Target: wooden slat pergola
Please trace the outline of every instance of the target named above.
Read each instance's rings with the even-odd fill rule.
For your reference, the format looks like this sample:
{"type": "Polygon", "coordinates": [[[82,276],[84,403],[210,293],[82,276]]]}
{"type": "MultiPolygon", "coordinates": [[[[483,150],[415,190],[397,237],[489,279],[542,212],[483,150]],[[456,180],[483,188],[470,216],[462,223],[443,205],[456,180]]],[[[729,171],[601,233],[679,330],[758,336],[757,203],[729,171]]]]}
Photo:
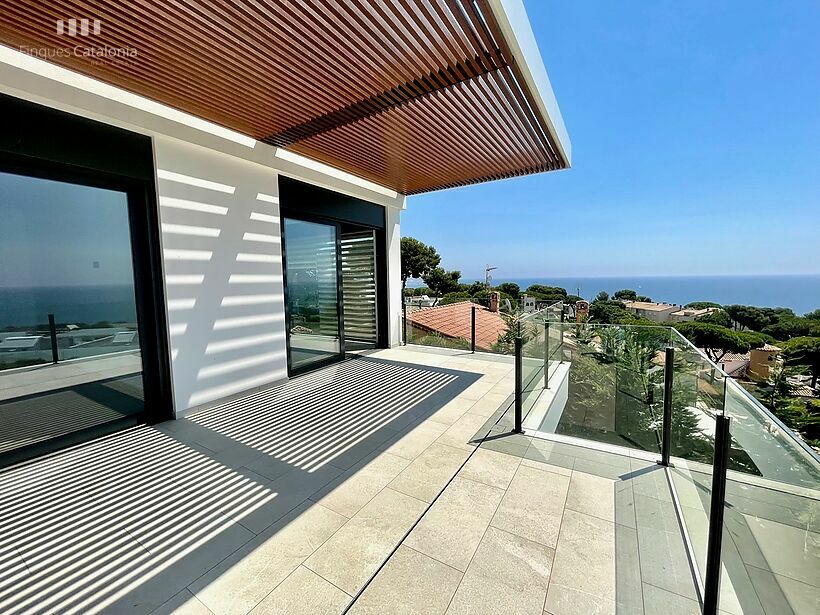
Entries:
{"type": "Polygon", "coordinates": [[[406,194],[410,194],[568,167],[569,161],[549,120],[542,111],[499,25],[491,0],[58,0],[16,0],[5,5],[0,27],[0,42],[15,48],[89,48],[132,49],[135,54],[114,57],[73,53],[48,57],[49,61],[208,120],[274,146],[286,148],[406,194]],[[98,33],[80,34],[80,19],[99,20],[98,33]],[[68,20],[76,20],[74,37],[67,34],[68,20]]]}

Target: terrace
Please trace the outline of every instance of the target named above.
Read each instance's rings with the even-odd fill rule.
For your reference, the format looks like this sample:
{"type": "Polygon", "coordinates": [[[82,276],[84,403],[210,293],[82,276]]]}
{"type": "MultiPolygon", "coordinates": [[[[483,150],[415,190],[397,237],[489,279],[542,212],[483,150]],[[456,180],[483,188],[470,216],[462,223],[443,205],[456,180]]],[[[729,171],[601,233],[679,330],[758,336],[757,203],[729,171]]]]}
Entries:
{"type": "MultiPolygon", "coordinates": [[[[613,437],[595,423],[586,437],[539,433],[526,427],[539,403],[521,390],[524,433],[516,433],[516,357],[413,345],[350,356],[349,360],[176,421],[137,428],[7,470],[2,477],[3,538],[0,607],[4,613],[39,612],[385,613],[389,612],[701,613],[711,482],[709,462],[673,457],[672,467],[657,465],[658,451],[600,441],[613,437]]],[[[816,607],[818,579],[816,461],[792,447],[793,463],[775,478],[742,468],[731,470],[727,489],[720,610],[725,613],[811,613],[816,607]]],[[[570,399],[576,390],[568,334],[563,345],[570,399]]],[[[769,446],[782,447],[791,434],[768,430],[769,446]]],[[[748,455],[754,459],[771,450],[763,446],[748,455]]],[[[600,419],[608,410],[599,406],[593,414],[600,419]]]]}
{"type": "Polygon", "coordinates": [[[0,398],[0,613],[531,613],[535,615],[606,613],[801,614],[819,612],[818,456],[670,329],[578,326],[563,322],[563,305],[507,318],[484,340],[473,309],[458,308],[462,321],[440,335],[436,322],[421,323],[411,338],[402,316],[401,215],[409,195],[570,167],[570,142],[522,0],[140,2],[106,1],[103,11],[83,2],[10,3],[0,27],[0,112],[11,120],[0,134],[2,215],[17,222],[0,226],[0,258],[16,265],[3,271],[4,311],[0,398]]]}

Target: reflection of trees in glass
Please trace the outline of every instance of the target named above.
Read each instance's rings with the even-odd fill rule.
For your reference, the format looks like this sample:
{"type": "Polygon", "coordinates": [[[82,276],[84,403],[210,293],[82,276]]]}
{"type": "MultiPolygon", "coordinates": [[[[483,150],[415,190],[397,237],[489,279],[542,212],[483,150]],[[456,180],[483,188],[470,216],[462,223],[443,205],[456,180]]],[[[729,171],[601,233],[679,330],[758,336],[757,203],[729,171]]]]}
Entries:
{"type": "Polygon", "coordinates": [[[503,333],[499,334],[497,341],[492,345],[492,351],[501,354],[514,354],[515,350],[515,337],[520,336],[522,340],[522,345],[525,349],[524,356],[533,356],[532,352],[528,352],[527,346],[536,341],[539,336],[538,324],[543,327],[542,321],[537,323],[529,320],[525,320],[525,314],[520,312],[509,313],[501,312],[501,315],[506,324],[506,329],[503,333]]]}
{"type": "MultiPolygon", "coordinates": [[[[669,343],[669,330],[662,327],[617,327],[576,324],[571,327],[575,345],[569,377],[569,397],[557,432],[561,433],[659,452],[662,427],[663,399],[664,349],[669,343]]],[[[712,436],[703,430],[700,424],[707,406],[716,407],[708,394],[709,386],[699,381],[697,369],[684,366],[684,358],[679,356],[673,381],[673,415],[672,426],[673,454],[687,459],[712,463],[712,436]]]]}

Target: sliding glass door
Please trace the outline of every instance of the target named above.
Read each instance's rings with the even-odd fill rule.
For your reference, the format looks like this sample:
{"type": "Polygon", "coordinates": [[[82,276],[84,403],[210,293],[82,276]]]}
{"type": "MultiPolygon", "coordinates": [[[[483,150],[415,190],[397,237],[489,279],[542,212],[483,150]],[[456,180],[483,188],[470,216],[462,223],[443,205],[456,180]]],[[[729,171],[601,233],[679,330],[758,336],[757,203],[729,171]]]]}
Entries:
{"type": "Polygon", "coordinates": [[[283,218],[283,240],[287,310],[288,357],[290,373],[297,373],[343,356],[343,337],[340,325],[339,250],[339,229],[337,225],[289,218],[283,218]]]}
{"type": "Polygon", "coordinates": [[[134,260],[128,194],[123,191],[0,171],[0,457],[50,441],[116,424],[135,423],[145,408],[139,321],[135,291],[134,260]]]}

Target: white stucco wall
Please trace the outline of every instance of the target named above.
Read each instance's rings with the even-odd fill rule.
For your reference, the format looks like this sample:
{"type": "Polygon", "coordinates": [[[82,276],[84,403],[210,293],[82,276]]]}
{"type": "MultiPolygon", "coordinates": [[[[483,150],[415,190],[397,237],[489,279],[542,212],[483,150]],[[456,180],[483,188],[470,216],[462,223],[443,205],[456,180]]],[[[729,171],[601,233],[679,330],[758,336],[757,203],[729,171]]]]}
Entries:
{"type": "Polygon", "coordinates": [[[65,70],[0,46],[0,92],[151,136],[154,143],[167,299],[175,411],[178,417],[197,406],[208,405],[229,396],[259,388],[286,377],[284,305],[277,177],[281,174],[382,205],[386,208],[389,338],[391,345],[400,342],[400,213],[405,197],[337,170],[216,127],[65,70]],[[192,185],[201,179],[216,185],[192,185]]]}
{"type": "Polygon", "coordinates": [[[279,204],[258,198],[277,197],[277,172],[230,156],[161,137],[155,137],[155,150],[173,370],[175,405],[178,412],[287,377],[279,204]],[[211,188],[191,185],[188,178],[202,179],[222,185],[211,188]]]}

